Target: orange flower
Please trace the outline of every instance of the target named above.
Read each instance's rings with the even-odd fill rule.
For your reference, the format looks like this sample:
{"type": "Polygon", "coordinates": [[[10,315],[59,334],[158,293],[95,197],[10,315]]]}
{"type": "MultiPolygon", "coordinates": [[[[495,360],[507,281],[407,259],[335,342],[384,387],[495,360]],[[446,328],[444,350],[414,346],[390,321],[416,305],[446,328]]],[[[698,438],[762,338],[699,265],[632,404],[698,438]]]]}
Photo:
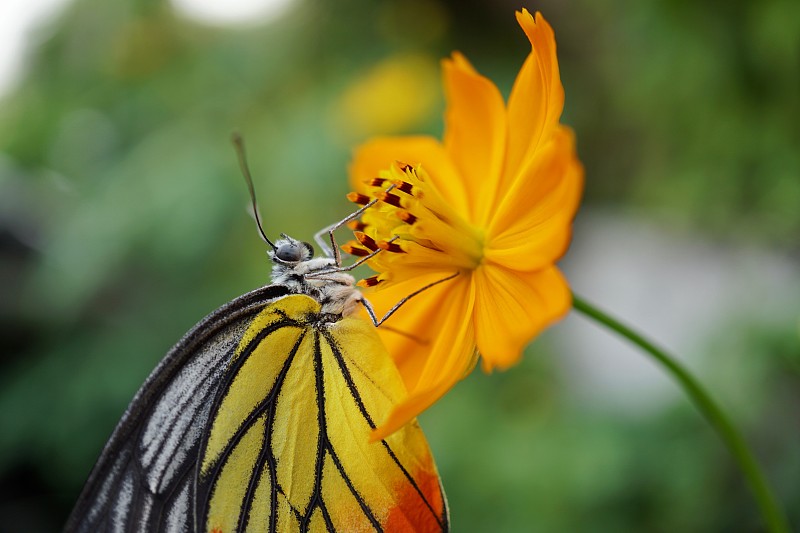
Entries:
{"type": "Polygon", "coordinates": [[[375,196],[381,200],[355,223],[357,239],[342,248],[359,256],[377,247],[384,249],[368,263],[379,274],[360,283],[375,288],[368,296],[376,309],[386,311],[405,296],[432,283],[456,275],[420,293],[403,306],[379,330],[405,381],[409,394],[373,434],[374,438],[386,437],[432,404],[473,369],[479,353],[484,370],[509,367],[518,361],[526,344],[545,327],[564,316],[572,305],[568,284],[554,264],[566,251],[571,237],[571,224],[582,192],[583,170],[577,158],[572,131],[559,123],[564,97],[558,68],[553,30],[538,12],[535,18],[523,9],[516,18],[533,46],[517,77],[506,105],[496,85],[481,75],[458,52],[442,63],[447,105],[444,142],[428,137],[376,138],[356,150],[350,176],[358,193],[350,193],[355,202],[375,196]]]}

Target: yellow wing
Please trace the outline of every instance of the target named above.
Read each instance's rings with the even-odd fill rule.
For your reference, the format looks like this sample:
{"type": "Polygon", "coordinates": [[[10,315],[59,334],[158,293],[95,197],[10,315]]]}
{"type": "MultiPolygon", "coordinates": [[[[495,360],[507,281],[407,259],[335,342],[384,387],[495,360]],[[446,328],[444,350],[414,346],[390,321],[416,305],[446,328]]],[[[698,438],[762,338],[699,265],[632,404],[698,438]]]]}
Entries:
{"type": "Polygon", "coordinates": [[[117,426],[94,467],[64,530],[79,533],[148,531],[171,532],[288,531],[442,531],[448,529],[446,504],[426,441],[415,423],[382,441],[368,444],[370,430],[404,392],[402,382],[371,325],[363,321],[320,315],[320,305],[306,296],[287,296],[287,288],[276,284],[245,294],[209,315],[172,348],[139,390],[117,426]]]}
{"type": "Polygon", "coordinates": [[[236,531],[448,531],[446,502],[427,442],[416,421],[382,441],[369,443],[370,431],[405,394],[403,383],[372,326],[354,317],[329,322],[314,299],[294,294],[270,303],[251,323],[240,342],[211,415],[211,425],[200,448],[195,509],[201,531],[224,533],[236,531]]]}

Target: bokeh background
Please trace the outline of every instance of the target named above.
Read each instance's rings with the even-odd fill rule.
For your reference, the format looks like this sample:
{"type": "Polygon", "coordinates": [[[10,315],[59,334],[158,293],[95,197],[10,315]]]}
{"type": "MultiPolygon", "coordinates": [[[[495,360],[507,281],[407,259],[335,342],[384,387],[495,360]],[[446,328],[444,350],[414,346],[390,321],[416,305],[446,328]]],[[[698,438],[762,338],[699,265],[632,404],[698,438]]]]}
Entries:
{"type": "MultiPolygon", "coordinates": [[[[256,236],[229,136],[235,128],[246,138],[267,229],[304,238],[348,212],[346,170],[352,147],[370,135],[424,132],[441,135],[443,106],[438,60],[457,48],[507,93],[529,47],[513,16],[520,2],[463,0],[329,0],[3,0],[0,14],[0,532],[58,531],[95,459],[134,391],[169,347],[209,310],[269,280],[265,249],[256,236]]],[[[800,3],[795,0],[720,1],[544,0],[524,5],[543,12],[556,30],[566,101],[564,121],[574,127],[587,173],[585,201],[575,225],[575,243],[562,264],[575,289],[671,348],[706,383],[747,436],[796,526],[800,528],[800,3]]],[[[726,449],[673,383],[642,355],[582,318],[571,316],[534,343],[518,368],[488,376],[477,371],[422,417],[447,489],[454,531],[594,531],[598,532],[761,531],[755,505],[726,449]]]]}

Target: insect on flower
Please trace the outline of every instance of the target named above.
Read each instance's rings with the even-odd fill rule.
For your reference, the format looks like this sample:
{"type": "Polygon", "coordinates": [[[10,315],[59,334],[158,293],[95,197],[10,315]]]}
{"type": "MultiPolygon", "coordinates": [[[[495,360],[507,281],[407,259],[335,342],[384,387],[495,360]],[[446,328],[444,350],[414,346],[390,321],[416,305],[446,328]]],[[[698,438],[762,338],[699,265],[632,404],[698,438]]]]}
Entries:
{"type": "Polygon", "coordinates": [[[440,532],[450,529],[446,501],[426,438],[415,422],[383,440],[369,442],[376,425],[406,393],[402,380],[371,323],[353,315],[363,299],[341,262],[331,233],[338,224],[316,235],[326,257],[313,258],[313,246],[284,235],[273,244],[262,229],[241,143],[240,160],[249,186],[260,233],[270,247],[273,283],[237,298],[206,317],[170,350],[134,397],[94,467],[64,530],[71,532],[126,531],[203,532],[226,533],[237,531],[417,531],[440,532]],[[321,238],[328,231],[333,249],[321,238]]]}
{"type": "Polygon", "coordinates": [[[376,203],[351,225],[357,237],[342,248],[363,258],[378,249],[386,251],[369,258],[368,264],[378,274],[359,283],[372,289],[368,296],[377,309],[387,308],[404,295],[439,282],[394,314],[391,330],[379,331],[400,371],[410,395],[381,424],[373,437],[380,438],[390,434],[435,402],[474,367],[479,353],[484,369],[506,368],[518,361],[525,345],[546,326],[564,316],[571,306],[571,291],[555,263],[566,252],[571,236],[571,226],[582,192],[583,170],[576,154],[572,130],[559,123],[565,97],[559,74],[554,33],[542,16],[523,10],[516,17],[532,48],[516,78],[507,105],[494,83],[479,74],[458,52],[442,63],[446,105],[444,142],[426,136],[374,138],[356,150],[351,167],[352,201],[364,205],[375,199],[376,203]],[[413,332],[416,338],[394,334],[394,330],[413,332]]]}

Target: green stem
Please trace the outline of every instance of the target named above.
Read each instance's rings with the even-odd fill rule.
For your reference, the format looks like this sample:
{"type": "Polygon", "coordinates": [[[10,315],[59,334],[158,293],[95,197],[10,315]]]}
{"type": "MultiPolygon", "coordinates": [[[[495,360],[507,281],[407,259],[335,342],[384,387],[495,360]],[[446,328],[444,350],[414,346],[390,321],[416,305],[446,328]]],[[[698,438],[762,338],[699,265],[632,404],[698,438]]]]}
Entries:
{"type": "Polygon", "coordinates": [[[680,385],[726,444],[742,471],[758,504],[763,518],[771,533],[789,533],[788,520],[777,502],[754,456],[743,438],[727,416],[699,382],[680,364],[672,357],[639,334],[616,320],[579,297],[573,294],[573,305],[576,310],[613,330],[641,348],[659,362],[680,385]]]}

